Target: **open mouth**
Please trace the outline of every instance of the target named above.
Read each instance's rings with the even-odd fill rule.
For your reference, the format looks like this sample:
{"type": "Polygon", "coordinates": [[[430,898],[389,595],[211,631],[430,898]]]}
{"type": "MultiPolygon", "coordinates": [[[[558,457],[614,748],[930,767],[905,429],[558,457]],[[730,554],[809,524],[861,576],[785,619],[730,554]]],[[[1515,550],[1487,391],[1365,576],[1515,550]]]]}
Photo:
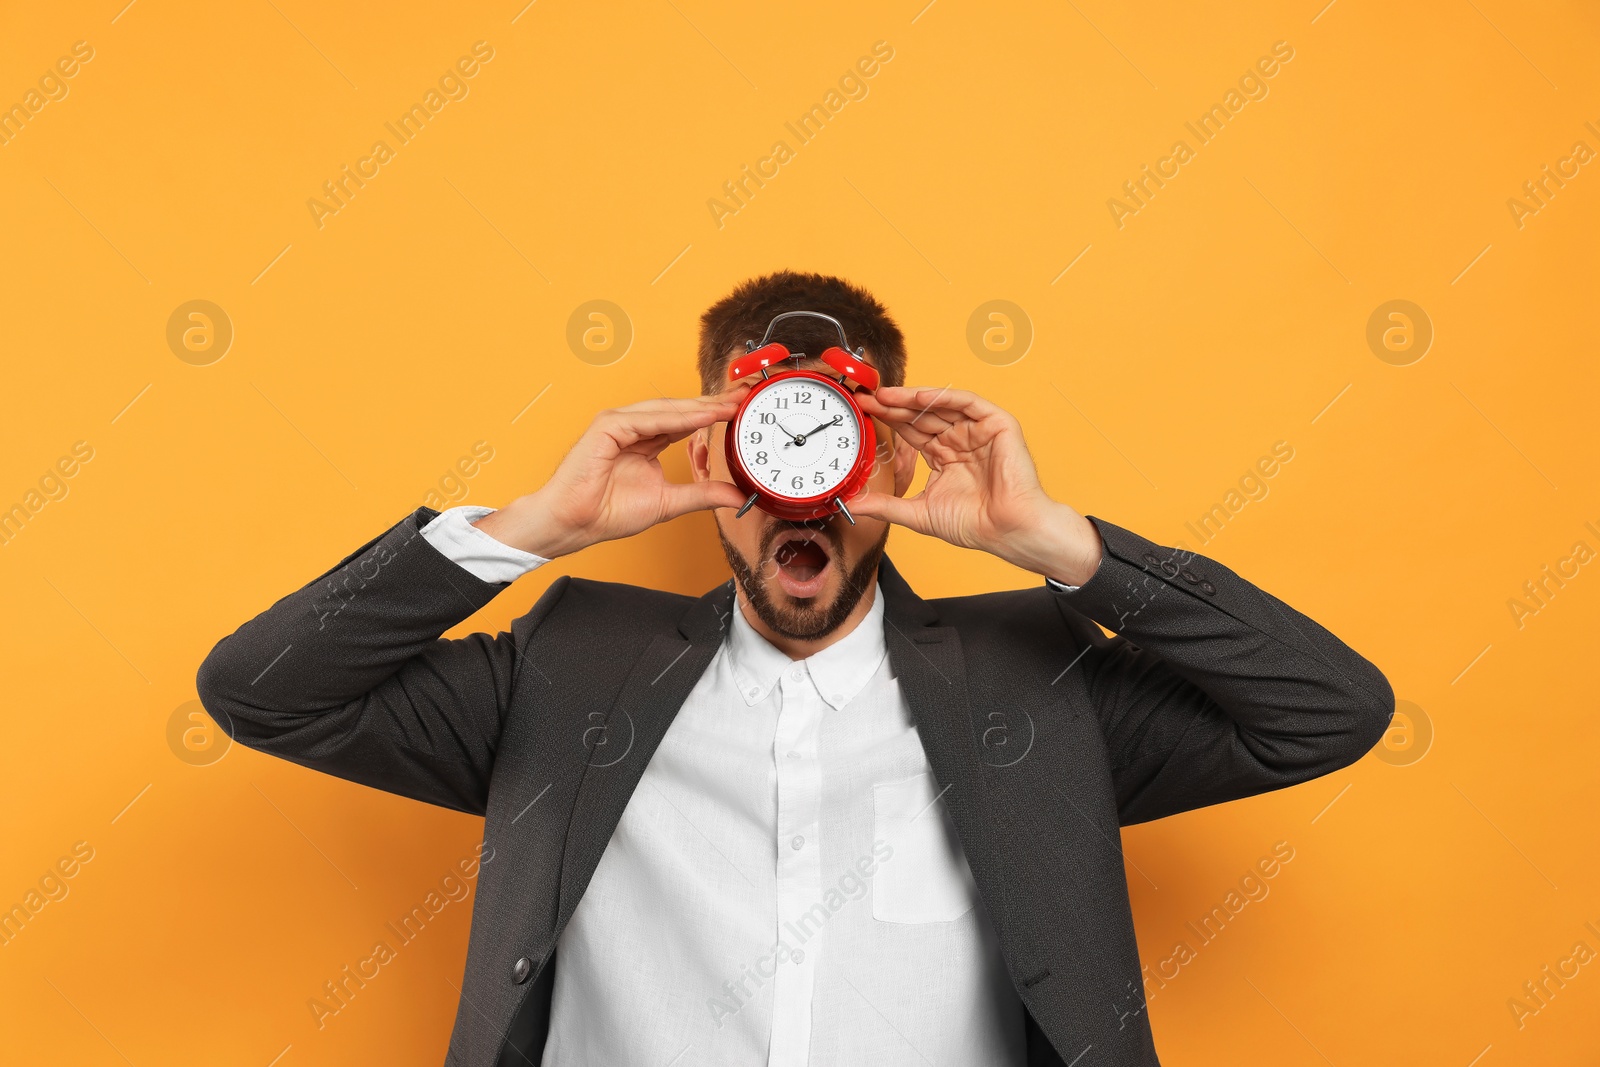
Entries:
{"type": "Polygon", "coordinates": [[[785,592],[794,597],[804,599],[813,597],[821,591],[831,564],[831,555],[823,539],[819,537],[793,536],[779,543],[773,557],[778,581],[785,592]]]}

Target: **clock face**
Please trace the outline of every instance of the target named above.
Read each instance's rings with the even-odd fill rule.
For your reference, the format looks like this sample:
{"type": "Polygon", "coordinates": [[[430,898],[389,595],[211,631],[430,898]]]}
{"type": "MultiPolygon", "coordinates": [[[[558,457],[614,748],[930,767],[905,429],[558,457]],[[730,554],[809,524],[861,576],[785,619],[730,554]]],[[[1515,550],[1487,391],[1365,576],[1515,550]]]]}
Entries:
{"type": "Polygon", "coordinates": [[[762,387],[748,402],[736,428],[738,455],[751,478],[767,492],[794,500],[830,493],[842,483],[854,467],[860,454],[861,432],[854,408],[837,385],[807,377],[776,378],[762,387]]]}

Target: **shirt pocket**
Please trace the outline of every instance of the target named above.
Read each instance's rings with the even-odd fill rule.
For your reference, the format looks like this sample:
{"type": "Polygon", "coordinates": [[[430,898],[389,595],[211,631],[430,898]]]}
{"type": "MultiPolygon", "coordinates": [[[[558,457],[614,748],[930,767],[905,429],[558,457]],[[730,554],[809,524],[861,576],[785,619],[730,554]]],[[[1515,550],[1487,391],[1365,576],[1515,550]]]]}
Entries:
{"type": "Polygon", "coordinates": [[[892,851],[889,859],[883,861],[872,882],[872,913],[875,920],[904,924],[947,922],[959,918],[975,907],[978,891],[931,772],[906,779],[873,785],[874,839],[886,843],[892,851]]]}

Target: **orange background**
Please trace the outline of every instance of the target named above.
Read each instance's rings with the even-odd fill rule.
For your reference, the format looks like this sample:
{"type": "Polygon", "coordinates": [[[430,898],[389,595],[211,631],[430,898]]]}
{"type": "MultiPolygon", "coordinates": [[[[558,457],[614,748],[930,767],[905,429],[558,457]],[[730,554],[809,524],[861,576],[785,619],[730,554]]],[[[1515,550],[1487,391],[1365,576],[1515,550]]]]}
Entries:
{"type": "MultiPolygon", "coordinates": [[[[1084,511],[1220,560],[1324,623],[1388,672],[1412,726],[1349,770],[1292,790],[1132,829],[1124,834],[1141,948],[1152,967],[1281,840],[1295,851],[1268,886],[1149,999],[1158,1046],[1169,1064],[1580,1064],[1599,1044],[1600,965],[1589,963],[1519,1024],[1507,1002],[1583,943],[1600,953],[1593,688],[1600,568],[1587,563],[1520,626],[1507,603],[1582,541],[1600,550],[1593,343],[1600,170],[1590,162],[1521,227],[1506,202],[1581,142],[1600,150],[1600,18],[1591,4],[1245,2],[1206,12],[1089,0],[1017,10],[956,1],[782,6],[660,0],[605,7],[552,0],[398,6],[109,0],[13,8],[0,35],[0,104],[18,101],[81,39],[94,54],[0,151],[6,239],[0,262],[0,508],[22,503],[79,440],[94,453],[0,550],[6,713],[0,759],[0,907],[21,901],[78,841],[94,853],[0,952],[0,1009],[7,1062],[295,1065],[441,1062],[456,1002],[469,910],[455,903],[320,1030],[306,1004],[474,848],[480,821],[346,784],[236,747],[219,758],[182,727],[197,665],[216,640],[441,489],[490,505],[535,487],[597,408],[692,392],[696,315],[742,277],[781,266],[837,272],[875,289],[908,331],[915,383],[974,388],[1020,416],[1051,492],[1084,511]],[[480,39],[494,57],[320,229],[307,204],[480,39]],[[880,40],[894,54],[809,145],[784,130],[880,40]],[[1294,54],[1209,145],[1185,130],[1281,40],[1294,54]],[[1186,530],[1281,440],[1294,455],[1206,544],[1186,530]],[[1430,349],[1375,354],[1367,319],[1394,298],[1420,306],[1435,331],[1430,349]],[[594,298],[615,302],[632,324],[628,351],[573,352],[568,316],[594,298]],[[211,300],[233,325],[232,347],[175,354],[166,335],[175,308],[211,300]],[[1017,304],[1034,332],[1028,351],[969,347],[968,317],[994,298],[1017,304]],[[1195,155],[1119,229],[1106,202],[1182,138],[1195,155]],[[706,202],[782,138],[794,157],[719,228],[706,202]],[[449,471],[482,440],[494,458],[454,484],[449,471]]],[[[551,565],[505,593],[471,625],[505,627],[561,572],[700,593],[726,574],[705,515],[551,565]]],[[[962,594],[1030,582],[1003,563],[899,532],[891,552],[924,596],[962,594]]]]}

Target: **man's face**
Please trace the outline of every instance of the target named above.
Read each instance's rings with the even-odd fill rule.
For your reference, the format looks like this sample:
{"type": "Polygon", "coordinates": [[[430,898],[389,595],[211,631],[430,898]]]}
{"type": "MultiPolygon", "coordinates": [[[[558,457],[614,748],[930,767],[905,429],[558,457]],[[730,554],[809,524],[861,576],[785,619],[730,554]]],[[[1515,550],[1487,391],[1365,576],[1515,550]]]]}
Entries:
{"type": "MultiPolygon", "coordinates": [[[[871,586],[888,537],[888,523],[859,515],[854,526],[840,515],[800,522],[776,518],[754,507],[739,519],[734,509],[716,509],[715,516],[724,552],[743,592],[759,618],[775,632],[791,638],[810,639],[824,637],[845,621],[871,586]]],[[[917,454],[882,423],[874,420],[877,443],[875,462],[867,484],[870,490],[903,494],[911,478],[917,454]]],[[[726,423],[715,425],[691,444],[691,458],[696,477],[731,481],[725,454],[726,423]]]]}

